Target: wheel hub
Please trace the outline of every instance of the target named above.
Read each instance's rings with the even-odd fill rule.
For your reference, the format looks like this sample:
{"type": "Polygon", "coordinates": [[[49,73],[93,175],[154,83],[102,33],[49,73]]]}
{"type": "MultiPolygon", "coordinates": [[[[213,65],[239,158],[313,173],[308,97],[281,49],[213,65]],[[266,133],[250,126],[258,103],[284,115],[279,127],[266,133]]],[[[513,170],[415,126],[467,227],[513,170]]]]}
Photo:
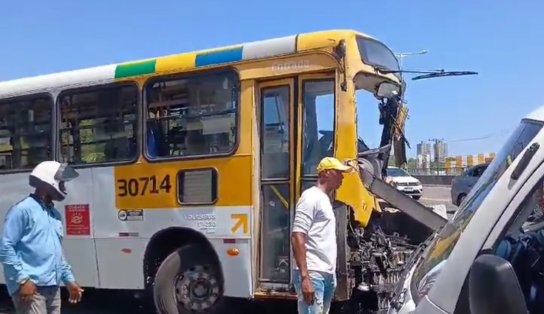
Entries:
{"type": "Polygon", "coordinates": [[[185,309],[199,311],[205,310],[213,306],[220,296],[220,287],[219,282],[210,268],[200,265],[199,265],[187,270],[178,276],[175,283],[176,287],[176,294],[177,302],[181,304],[185,309]]]}
{"type": "Polygon", "coordinates": [[[197,298],[204,298],[207,294],[208,296],[211,287],[210,286],[209,282],[200,278],[196,281],[197,282],[191,283],[192,288],[191,286],[192,295],[197,298]]]}

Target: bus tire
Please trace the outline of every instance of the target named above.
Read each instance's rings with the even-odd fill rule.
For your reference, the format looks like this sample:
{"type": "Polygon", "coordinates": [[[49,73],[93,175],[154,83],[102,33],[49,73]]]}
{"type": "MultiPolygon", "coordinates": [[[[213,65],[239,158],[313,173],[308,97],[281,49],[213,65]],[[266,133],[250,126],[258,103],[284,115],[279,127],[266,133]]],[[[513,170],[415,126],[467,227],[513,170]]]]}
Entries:
{"type": "Polygon", "coordinates": [[[183,246],[172,253],[162,262],[156,274],[153,290],[153,297],[156,309],[161,314],[183,314],[194,313],[211,314],[221,313],[221,309],[223,301],[223,279],[219,263],[213,253],[196,244],[192,243],[183,246]]]}

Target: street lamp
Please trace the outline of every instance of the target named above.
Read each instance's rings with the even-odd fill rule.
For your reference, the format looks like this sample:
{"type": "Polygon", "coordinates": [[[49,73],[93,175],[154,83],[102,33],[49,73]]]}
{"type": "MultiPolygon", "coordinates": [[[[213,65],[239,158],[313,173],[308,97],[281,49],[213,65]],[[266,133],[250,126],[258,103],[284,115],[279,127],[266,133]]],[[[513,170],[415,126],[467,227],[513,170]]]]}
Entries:
{"type": "Polygon", "coordinates": [[[394,53],[395,55],[399,60],[399,64],[400,70],[402,70],[403,62],[403,58],[407,56],[428,54],[427,53],[429,52],[426,50],[420,50],[422,51],[414,52],[404,52],[394,53]]]}

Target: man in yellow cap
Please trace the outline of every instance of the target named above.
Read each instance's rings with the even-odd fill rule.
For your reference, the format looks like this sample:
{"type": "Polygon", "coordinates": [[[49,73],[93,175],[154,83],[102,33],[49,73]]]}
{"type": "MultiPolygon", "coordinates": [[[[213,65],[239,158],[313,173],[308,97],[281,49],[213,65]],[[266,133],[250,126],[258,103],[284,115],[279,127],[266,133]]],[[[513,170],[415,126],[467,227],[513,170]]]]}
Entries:
{"type": "Polygon", "coordinates": [[[343,164],[338,159],[327,157],[322,159],[317,167],[318,179],[315,185],[303,192],[297,204],[295,214],[292,235],[293,252],[296,263],[294,274],[294,283],[298,298],[298,314],[328,314],[336,286],[336,260],[337,256],[336,221],[332,206],[331,195],[341,186],[344,173],[349,172],[352,168],[343,164]]]}

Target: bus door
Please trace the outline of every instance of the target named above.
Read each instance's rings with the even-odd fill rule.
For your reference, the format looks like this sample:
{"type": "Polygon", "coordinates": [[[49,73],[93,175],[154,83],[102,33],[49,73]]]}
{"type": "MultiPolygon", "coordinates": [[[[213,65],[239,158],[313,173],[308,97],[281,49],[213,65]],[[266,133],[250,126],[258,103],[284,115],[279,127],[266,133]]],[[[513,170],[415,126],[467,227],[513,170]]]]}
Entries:
{"type": "Polygon", "coordinates": [[[260,223],[258,261],[258,290],[286,290],[291,282],[290,273],[291,263],[290,230],[294,199],[295,149],[294,140],[296,130],[293,126],[294,120],[295,79],[290,78],[279,80],[263,82],[259,86],[257,97],[257,113],[260,153],[260,223]]]}
{"type": "Polygon", "coordinates": [[[292,257],[290,232],[295,206],[301,191],[315,184],[317,163],[324,157],[334,155],[335,84],[334,75],[311,74],[286,79],[264,82],[259,85],[257,115],[260,144],[260,245],[259,249],[258,290],[288,291],[291,287],[291,263],[295,261],[292,257]]]}

